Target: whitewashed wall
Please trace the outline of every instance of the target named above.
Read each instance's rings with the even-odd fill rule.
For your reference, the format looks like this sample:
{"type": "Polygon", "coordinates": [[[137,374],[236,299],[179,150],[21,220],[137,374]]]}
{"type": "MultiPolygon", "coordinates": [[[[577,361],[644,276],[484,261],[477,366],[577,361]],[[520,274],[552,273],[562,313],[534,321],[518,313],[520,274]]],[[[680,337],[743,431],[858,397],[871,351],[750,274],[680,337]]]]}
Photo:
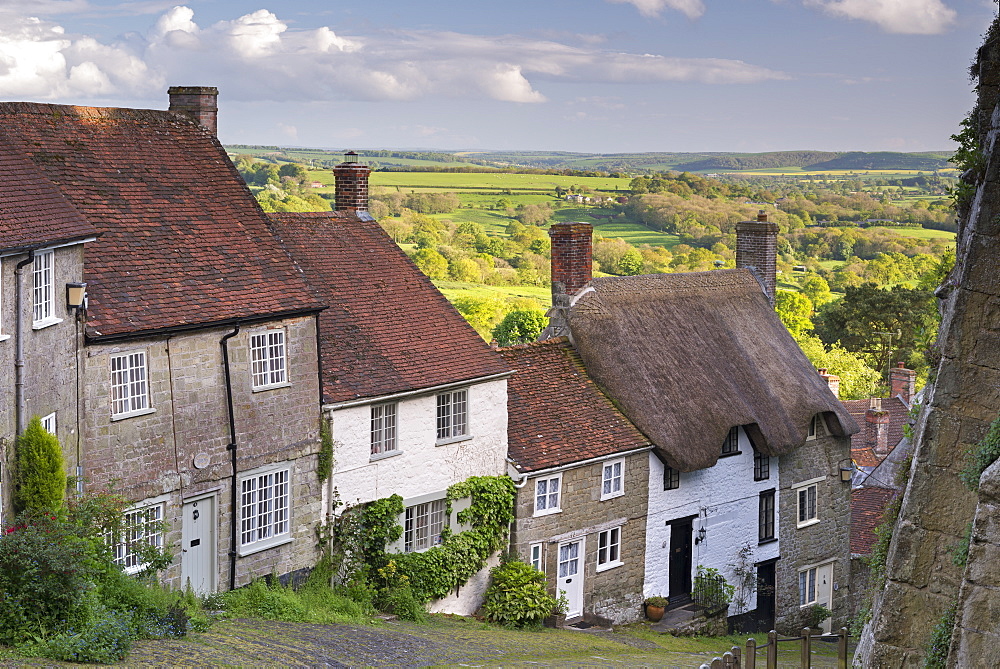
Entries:
{"type": "MultiPolygon", "coordinates": [[[[335,445],[331,484],[337,491],[341,503],[356,504],[399,494],[407,505],[427,501],[427,496],[443,498],[449,486],[473,476],[497,476],[506,474],[507,433],[507,388],[505,378],[468,386],[469,420],[470,439],[440,445],[436,444],[436,393],[398,399],[397,414],[397,454],[372,460],[370,445],[371,405],[367,404],[331,411],[331,431],[335,445]]],[[[458,593],[433,603],[430,607],[432,611],[470,615],[479,608],[489,575],[489,566],[473,577],[458,593]]],[[[460,531],[453,521],[452,529],[460,531]]]]}
{"type": "MultiPolygon", "coordinates": [[[[770,458],[770,478],[760,481],[753,481],[753,448],[741,427],[739,433],[739,455],[720,458],[714,467],[680,474],[680,488],[672,490],[663,490],[664,464],[650,452],[649,491],[644,596],[667,595],[669,591],[669,569],[670,521],[696,515],[693,525],[695,538],[700,527],[706,528],[706,540],[692,547],[692,579],[699,565],[718,569],[732,585],[736,583],[730,565],[736,561],[738,552],[747,541],[753,548],[752,563],[779,557],[779,541],[758,546],[758,514],[759,492],[775,488],[775,536],[779,539],[778,506],[778,458],[770,458]]],[[[749,600],[749,610],[756,608],[756,596],[749,600]]],[[[730,616],[743,612],[730,608],[730,616]]]]}

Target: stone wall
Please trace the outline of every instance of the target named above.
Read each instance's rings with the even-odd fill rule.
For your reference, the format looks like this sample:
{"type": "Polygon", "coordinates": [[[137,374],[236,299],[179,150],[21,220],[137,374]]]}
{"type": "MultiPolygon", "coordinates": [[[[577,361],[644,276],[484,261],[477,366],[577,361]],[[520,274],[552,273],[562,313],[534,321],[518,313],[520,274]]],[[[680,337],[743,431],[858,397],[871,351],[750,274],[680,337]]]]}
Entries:
{"type": "Polygon", "coordinates": [[[622,495],[601,501],[603,461],[567,469],[562,472],[561,512],[534,517],[535,478],[530,475],[517,497],[515,531],[512,537],[512,549],[526,561],[530,560],[529,547],[536,543],[542,543],[542,558],[551,593],[555,595],[559,542],[584,537],[584,619],[604,619],[617,624],[639,620],[643,615],[643,588],[646,533],[646,492],[648,477],[648,453],[643,452],[625,457],[625,469],[622,495]],[[598,533],[619,519],[624,520],[621,526],[621,565],[597,572],[598,533]]]}
{"type": "MultiPolygon", "coordinates": [[[[213,328],[172,336],[87,345],[85,357],[85,443],[83,464],[89,490],[111,485],[135,502],[162,500],[165,504],[165,545],[174,549],[178,559],[162,574],[165,581],[179,587],[183,553],[178,551],[182,529],[181,510],[186,499],[210,497],[215,498],[217,562],[215,572],[217,588],[229,583],[230,528],[236,523],[231,507],[232,466],[227,445],[231,439],[220,341],[232,328],[213,328]],[[120,419],[111,416],[110,359],[114,354],[140,350],[146,352],[150,409],[147,413],[120,419]]],[[[319,419],[319,397],[315,318],[303,317],[244,327],[229,343],[237,451],[237,472],[246,472],[270,465],[289,466],[291,482],[291,543],[241,556],[237,561],[237,585],[273,572],[280,575],[315,564],[314,526],[323,518],[321,486],[316,475],[319,419]],[[268,328],[285,328],[288,384],[257,392],[251,389],[249,337],[268,328]]]]}
{"type": "MultiPolygon", "coordinates": [[[[66,309],[65,284],[83,280],[83,244],[54,249],[53,314],[62,321],[37,330],[32,328],[32,264],[23,267],[22,300],[24,370],[25,426],[32,416],[42,417],[56,412],[57,435],[63,448],[68,474],[75,475],[79,434],[77,410],[78,400],[77,352],[83,349],[82,327],[77,326],[74,313],[66,309]]],[[[0,482],[0,508],[5,516],[10,513],[12,482],[9,472],[13,472],[16,425],[15,378],[15,267],[26,255],[0,258],[0,376],[3,380],[0,408],[0,482]]]]}
{"type": "MultiPolygon", "coordinates": [[[[996,615],[985,618],[983,593],[989,591],[999,564],[989,544],[993,541],[989,517],[991,501],[985,499],[977,516],[976,498],[958,479],[967,451],[980,441],[1000,408],[1000,283],[995,262],[1000,249],[1000,156],[995,147],[1000,125],[996,104],[1000,83],[1000,52],[994,26],[978,56],[979,100],[974,119],[986,167],[978,174],[968,174],[978,187],[973,200],[961,208],[956,267],[937,294],[945,299],[939,341],[942,359],[917,427],[914,462],[889,551],[887,585],[875,602],[872,621],[865,629],[856,660],[867,666],[914,666],[922,661],[933,627],[958,597],[964,571],[951,558],[969,522],[976,516],[978,537],[967,567],[963,606],[959,613],[959,644],[953,648],[952,665],[958,657],[970,658],[986,637],[969,631],[995,625],[996,615]]],[[[974,662],[960,666],[983,666],[977,656],[974,662]]]]}
{"type": "Polygon", "coordinates": [[[832,630],[848,625],[852,616],[850,551],[849,543],[851,483],[840,480],[840,467],[850,463],[850,437],[833,437],[821,424],[816,439],[806,441],[803,446],[780,458],[779,520],[781,541],[781,558],[776,564],[776,628],[783,633],[796,633],[802,629],[798,619],[800,610],[799,573],[802,569],[829,564],[833,565],[832,603],[828,607],[833,611],[832,630]],[[796,483],[821,479],[817,484],[817,523],[798,526],[796,483]]]}

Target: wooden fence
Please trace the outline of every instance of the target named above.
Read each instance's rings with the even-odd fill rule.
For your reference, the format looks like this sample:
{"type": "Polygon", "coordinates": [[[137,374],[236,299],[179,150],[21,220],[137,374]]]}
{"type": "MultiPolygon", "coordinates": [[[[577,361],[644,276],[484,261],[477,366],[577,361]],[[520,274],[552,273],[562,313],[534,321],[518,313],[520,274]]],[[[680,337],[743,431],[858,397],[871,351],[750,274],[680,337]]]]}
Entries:
{"type": "Polygon", "coordinates": [[[760,666],[764,669],[778,669],[778,643],[798,642],[800,651],[799,668],[804,669],[812,668],[812,646],[813,642],[826,643],[836,642],[838,648],[837,669],[849,669],[851,664],[848,652],[848,629],[843,627],[837,635],[816,635],[808,628],[804,628],[800,637],[780,638],[774,630],[768,633],[768,642],[762,646],[758,646],[754,638],[747,639],[745,650],[735,645],[721,657],[714,658],[710,664],[702,664],[699,669],[756,669],[760,666]],[[758,665],[758,653],[764,651],[764,663],[758,665]]]}

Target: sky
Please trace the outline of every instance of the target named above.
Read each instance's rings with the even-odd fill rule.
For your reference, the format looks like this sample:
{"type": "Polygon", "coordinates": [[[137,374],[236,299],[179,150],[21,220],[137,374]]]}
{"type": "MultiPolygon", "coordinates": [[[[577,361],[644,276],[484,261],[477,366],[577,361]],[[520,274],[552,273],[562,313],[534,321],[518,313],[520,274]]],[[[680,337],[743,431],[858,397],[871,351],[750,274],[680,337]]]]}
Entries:
{"type": "Polygon", "coordinates": [[[170,85],[218,86],[221,142],[347,149],[533,150],[605,153],[798,150],[937,151],[954,149],[950,138],[974,102],[967,69],[997,8],[996,0],[345,0],[129,0],[0,0],[0,100],[164,109],[170,85]]]}

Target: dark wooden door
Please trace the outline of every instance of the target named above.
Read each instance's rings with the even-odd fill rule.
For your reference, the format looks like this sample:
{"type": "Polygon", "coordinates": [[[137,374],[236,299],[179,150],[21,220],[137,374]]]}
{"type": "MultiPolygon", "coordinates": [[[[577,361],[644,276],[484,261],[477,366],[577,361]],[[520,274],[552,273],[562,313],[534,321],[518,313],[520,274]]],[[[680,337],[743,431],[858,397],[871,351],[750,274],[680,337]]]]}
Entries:
{"type": "Polygon", "coordinates": [[[669,598],[671,603],[684,601],[690,598],[692,583],[692,544],[693,526],[691,518],[671,522],[669,566],[669,598]]]}

